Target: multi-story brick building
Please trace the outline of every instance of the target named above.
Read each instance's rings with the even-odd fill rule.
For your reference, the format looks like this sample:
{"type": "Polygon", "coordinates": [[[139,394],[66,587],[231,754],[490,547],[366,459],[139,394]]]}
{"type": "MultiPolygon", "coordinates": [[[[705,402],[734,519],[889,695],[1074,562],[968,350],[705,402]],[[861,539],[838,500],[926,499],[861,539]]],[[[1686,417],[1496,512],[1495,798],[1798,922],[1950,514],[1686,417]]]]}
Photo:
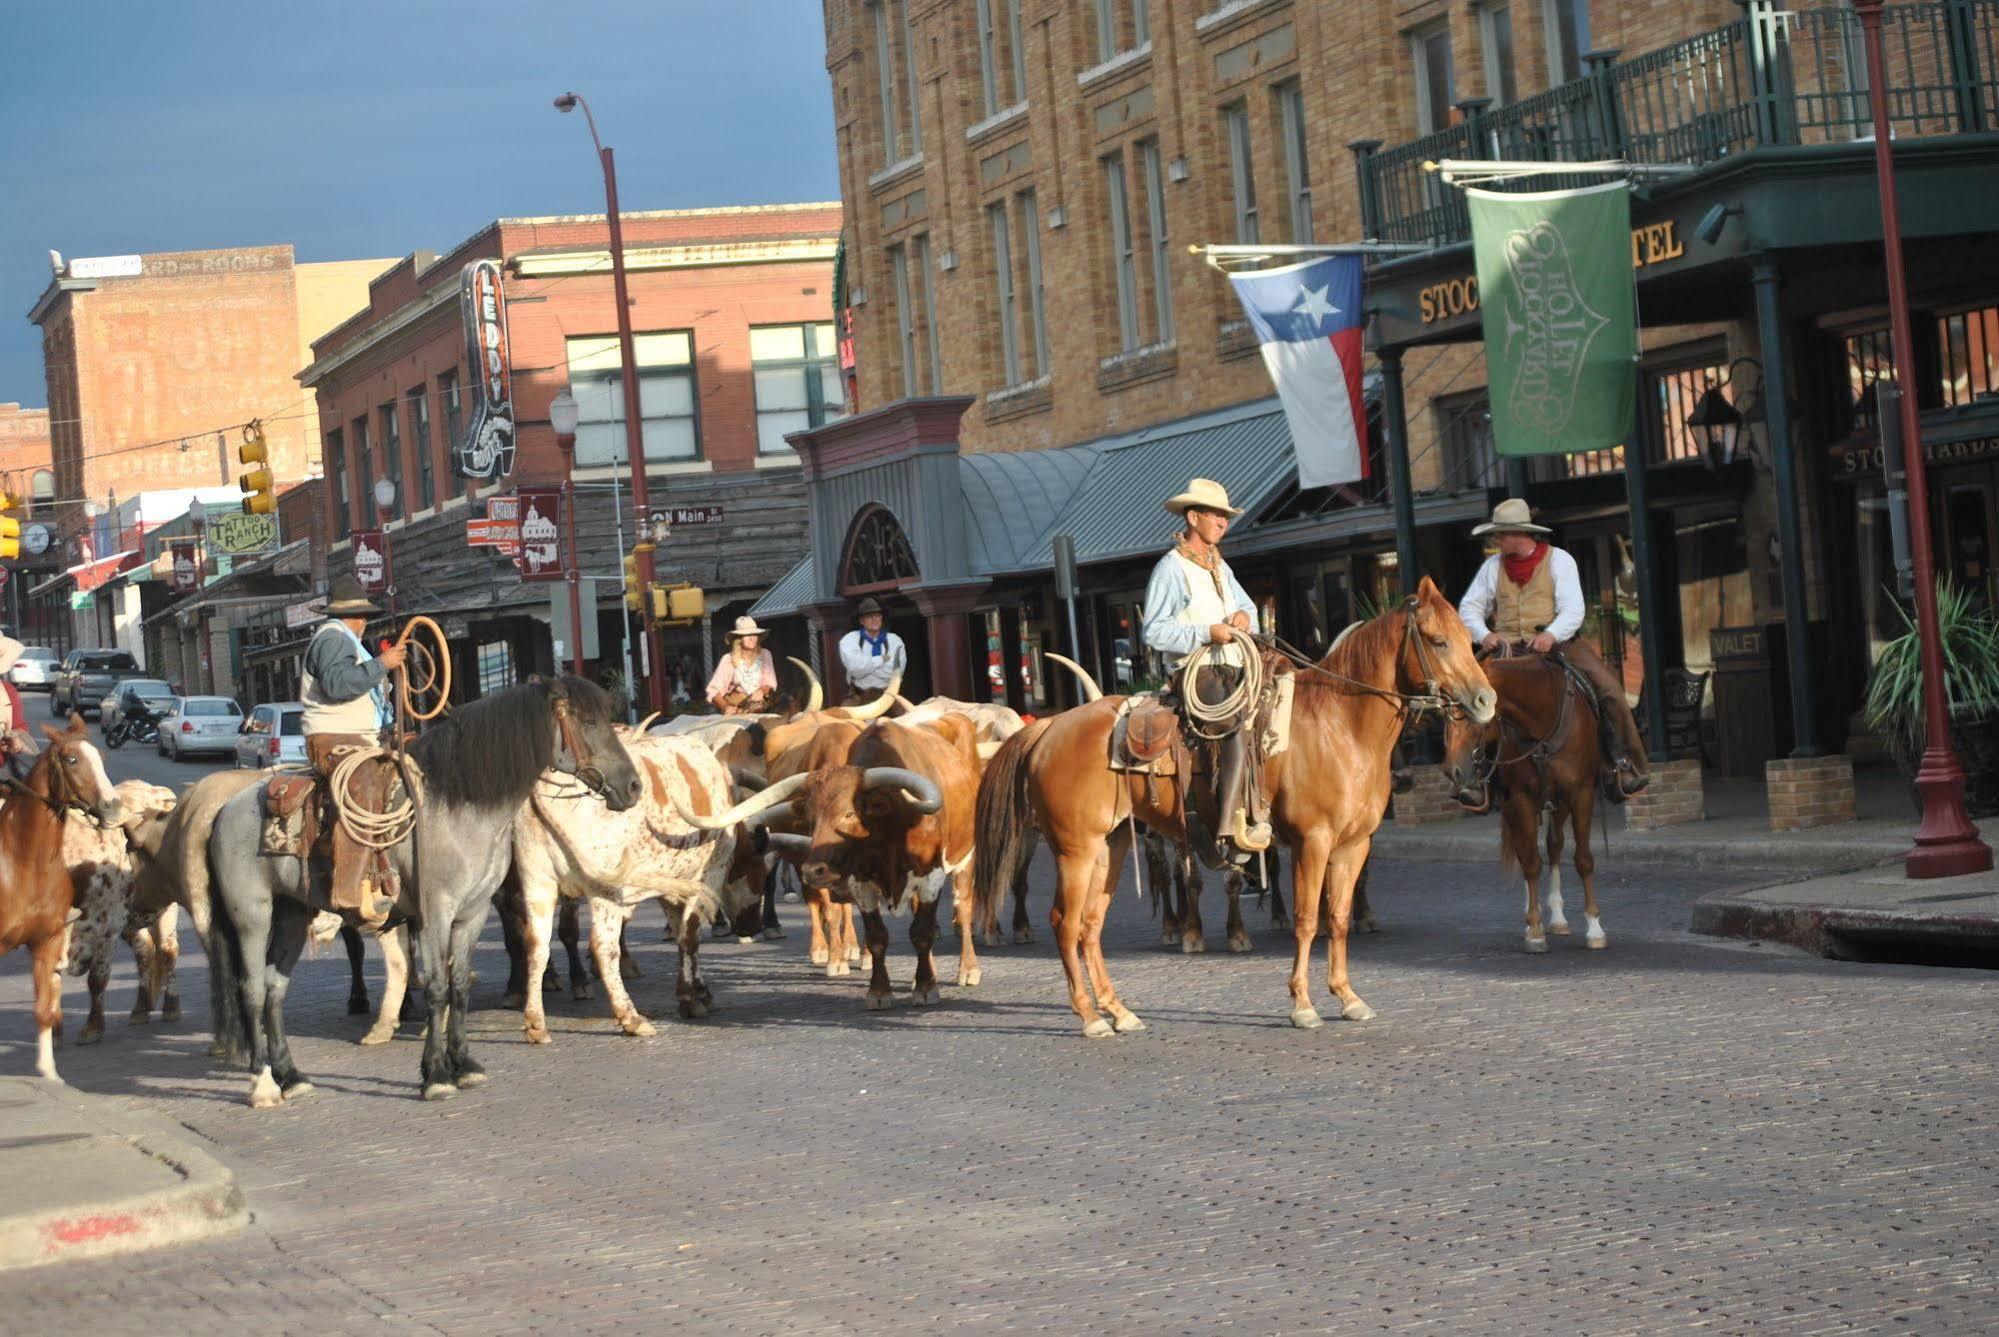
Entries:
{"type": "Polygon", "coordinates": [[[15,516],[23,527],[21,554],[7,566],[5,595],[0,601],[12,633],[30,644],[57,647],[66,619],[50,619],[48,608],[27,598],[25,592],[56,571],[61,554],[48,539],[48,525],[56,495],[48,409],[24,409],[19,403],[0,403],[0,488],[28,502],[15,516]]]}
{"type": "MultiPolygon", "coordinates": [[[[391,261],[363,260],[299,264],[290,245],[77,259],[61,266],[28,316],[42,331],[49,403],[59,548],[70,565],[109,561],[121,552],[138,553],[140,535],[116,532],[119,500],[156,492],[179,494],[178,515],[194,491],[235,486],[242,424],[262,419],[276,479],[289,484],[319,472],[315,397],[293,379],[315,338],[365,300],[367,282],[391,261]]],[[[37,598],[88,594],[100,573],[87,569],[69,578],[79,587],[47,587],[37,598]]],[[[119,628],[120,639],[136,638],[136,628],[119,628]]],[[[100,633],[88,618],[89,638],[100,633]]]]}
{"type": "MultiPolygon", "coordinates": [[[[1279,0],[825,0],[824,16],[850,252],[846,271],[859,360],[859,415],[804,439],[814,552],[756,607],[760,615],[803,614],[828,636],[842,629],[850,597],[869,588],[951,669],[939,685],[971,690],[958,666],[989,658],[993,685],[1037,682],[1034,647],[1068,640],[1048,579],[1052,538],[1070,534],[1082,566],[1085,659],[1118,679],[1144,675],[1134,629],[1147,556],[1163,547],[1171,523],[1153,508],[1191,472],[1221,479],[1249,510],[1229,546],[1269,625],[1312,648],[1423,570],[1457,592],[1480,557],[1464,528],[1507,491],[1524,491],[1582,561],[1592,612],[1587,627],[1639,682],[1636,625],[1657,629],[1652,673],[1709,668],[1713,631],[1823,623],[1843,648],[1818,733],[1834,743],[1892,608],[1877,595],[1888,552],[1871,415],[1855,394],[1880,375],[1884,313],[1860,29],[1847,5],[1687,0],[1624,6],[1601,0],[1371,0],[1342,6],[1279,0]],[[1492,157],[1668,163],[1682,174],[1645,182],[1632,211],[1644,354],[1633,446],[1647,463],[1633,481],[1621,451],[1503,463],[1493,453],[1462,196],[1421,167],[1428,159],[1492,157]],[[1369,239],[1422,251],[1369,262],[1371,478],[1347,487],[1298,491],[1287,432],[1224,277],[1187,250],[1194,243],[1351,243],[1369,239]],[[1748,419],[1724,449],[1686,422],[1711,388],[1748,419]],[[1647,496],[1635,577],[1628,491],[1647,496]],[[1778,487],[1777,454],[1801,452],[1790,496],[1778,487]],[[1403,463],[1411,484],[1398,498],[1387,483],[1403,463]]],[[[1951,442],[1983,441],[1999,387],[1999,295],[1987,205],[1999,9],[1989,0],[1889,5],[1887,71],[1917,292],[1923,403],[1951,442]]],[[[1958,536],[1960,578],[1993,583],[1998,493],[1983,449],[1938,525],[1958,536]]],[[[1740,755],[1792,747],[1781,708],[1740,755]]]]}
{"type": "MultiPolygon", "coordinates": [[[[365,308],[318,340],[299,382],[319,395],[333,570],[346,570],[350,532],[383,524],[388,534],[399,613],[426,612],[439,619],[462,649],[457,681],[470,696],[553,665],[553,645],[568,627],[551,628],[550,585],[524,583],[499,549],[468,546],[465,520],[483,515],[486,496],[501,488],[559,485],[566,468],[547,417],[550,400],[566,386],[583,410],[576,448],[580,569],[593,582],[602,668],[619,666],[626,646],[620,553],[638,542],[631,508],[607,224],[602,215],[498,219],[444,255],[414,252],[372,283],[365,308]],[[483,259],[502,265],[517,447],[512,473],[503,483],[478,485],[453,473],[453,450],[468,431],[471,405],[460,297],[465,266],[483,259]],[[378,516],[373,493],[382,478],[394,484],[394,504],[378,516]]],[[[625,213],[623,227],[652,505],[719,509],[713,523],[680,526],[656,557],[662,580],[688,580],[707,591],[710,627],[668,631],[668,660],[683,677],[702,673],[717,632],[803,553],[805,524],[798,458],[784,438],[844,413],[832,323],[833,264],[841,227],[837,204],[799,204],[625,213]]]]}

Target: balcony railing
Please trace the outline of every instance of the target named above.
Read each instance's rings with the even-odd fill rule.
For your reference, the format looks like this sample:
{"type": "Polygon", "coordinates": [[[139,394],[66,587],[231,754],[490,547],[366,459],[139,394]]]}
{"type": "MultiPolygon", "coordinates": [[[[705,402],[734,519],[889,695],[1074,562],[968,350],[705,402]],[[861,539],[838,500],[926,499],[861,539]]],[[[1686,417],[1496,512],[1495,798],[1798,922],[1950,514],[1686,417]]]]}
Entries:
{"type": "MultiPolygon", "coordinates": [[[[1473,112],[1457,126],[1384,150],[1359,147],[1361,203],[1367,235],[1384,241],[1444,245],[1467,240],[1470,233],[1464,195],[1423,170],[1424,163],[1448,158],[1560,161],[1619,160],[1703,167],[1759,146],[1839,143],[1870,139],[1872,124],[1860,23],[1845,6],[1780,12],[1772,0],[1751,0],[1744,18],[1621,63],[1614,52],[1594,53],[1586,76],[1506,106],[1473,112]]],[[[1999,0],[1932,0],[1887,6],[1883,15],[1884,74],[1891,127],[1902,138],[1999,129],[1999,0]]],[[[1548,190],[1600,178],[1520,177],[1520,189],[1548,190]]]]}

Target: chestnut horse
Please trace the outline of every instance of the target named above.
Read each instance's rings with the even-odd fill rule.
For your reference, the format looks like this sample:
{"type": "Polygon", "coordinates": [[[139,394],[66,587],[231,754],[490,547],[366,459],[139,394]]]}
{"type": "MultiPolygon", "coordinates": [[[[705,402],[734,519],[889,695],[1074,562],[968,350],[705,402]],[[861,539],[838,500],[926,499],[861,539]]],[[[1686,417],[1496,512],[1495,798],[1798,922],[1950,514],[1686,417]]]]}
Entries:
{"type": "Polygon", "coordinates": [[[1587,948],[1601,949],[1607,946],[1594,889],[1595,858],[1590,842],[1599,777],[1599,730],[1592,690],[1560,664],[1535,654],[1489,658],[1484,669],[1498,693],[1499,719],[1482,728],[1455,721],[1447,725],[1445,770],[1461,801],[1479,809],[1496,802],[1502,817],[1501,866],[1521,872],[1525,889],[1525,950],[1534,954],[1548,951],[1547,934],[1569,935],[1561,888],[1563,825],[1569,822],[1575,838],[1574,864],[1584,886],[1587,948]],[[1546,926],[1537,892],[1543,871],[1539,823],[1546,816],[1546,926]]]}
{"type": "MultiPolygon", "coordinates": [[[[1311,1002],[1306,974],[1324,893],[1331,909],[1327,982],[1345,1019],[1364,1020],[1374,1015],[1351,986],[1345,953],[1353,890],[1389,797],[1393,748],[1411,710],[1431,707],[1463,712],[1481,724],[1494,718],[1494,697],[1455,611],[1427,577],[1413,596],[1343,636],[1319,663],[1298,668],[1288,748],[1266,764],[1274,830],[1291,849],[1294,880],[1291,1022],[1306,1029],[1324,1024],[1311,1002]]],[[[1145,1025],[1118,997],[1104,963],[1100,933],[1130,842],[1131,816],[1175,842],[1187,838],[1176,783],[1111,770],[1108,745],[1120,698],[1103,698],[1039,722],[1007,742],[990,763],[980,794],[975,886],[981,908],[994,907],[1027,855],[1029,830],[1039,830],[1057,863],[1058,883],[1051,917],[1074,1008],[1089,1038],[1139,1030],[1145,1025]]]]}
{"type": "Polygon", "coordinates": [[[21,783],[13,784],[0,811],[0,956],[23,944],[31,951],[38,1048],[37,1071],[44,1079],[59,1081],[52,1051],[61,1026],[60,977],[75,889],[62,853],[65,812],[79,811],[110,827],[121,822],[121,804],[80,716],[73,714],[66,730],[43,725],[49,743],[21,783]]]}

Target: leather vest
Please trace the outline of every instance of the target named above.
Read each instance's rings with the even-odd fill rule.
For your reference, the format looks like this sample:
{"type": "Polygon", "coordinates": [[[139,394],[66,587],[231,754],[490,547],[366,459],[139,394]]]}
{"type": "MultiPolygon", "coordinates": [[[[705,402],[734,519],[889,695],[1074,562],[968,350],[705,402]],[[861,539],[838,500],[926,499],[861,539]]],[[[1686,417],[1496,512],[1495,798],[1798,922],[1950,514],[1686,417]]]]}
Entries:
{"type": "Polygon", "coordinates": [[[1543,559],[1525,585],[1516,585],[1507,574],[1503,559],[1494,558],[1499,563],[1495,581],[1495,605],[1491,628],[1512,642],[1530,639],[1555,620],[1556,610],[1555,586],[1552,573],[1553,549],[1543,559]]]}

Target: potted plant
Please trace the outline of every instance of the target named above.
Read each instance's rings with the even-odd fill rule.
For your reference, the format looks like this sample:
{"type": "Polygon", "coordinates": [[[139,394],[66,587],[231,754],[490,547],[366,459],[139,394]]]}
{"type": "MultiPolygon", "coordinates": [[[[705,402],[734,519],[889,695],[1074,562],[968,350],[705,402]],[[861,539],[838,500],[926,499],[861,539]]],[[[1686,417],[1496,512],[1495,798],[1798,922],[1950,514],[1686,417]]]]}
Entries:
{"type": "MultiPolygon", "coordinates": [[[[1941,575],[1937,580],[1937,610],[1951,723],[1951,741],[1966,775],[1966,803],[1973,816],[1999,815],[1999,620],[1974,594],[1941,575]]],[[[1913,780],[1927,746],[1920,641],[1909,611],[1898,606],[1906,631],[1885,645],[1872,669],[1864,712],[1868,725],[1884,735],[1903,774],[1913,780]]]]}

